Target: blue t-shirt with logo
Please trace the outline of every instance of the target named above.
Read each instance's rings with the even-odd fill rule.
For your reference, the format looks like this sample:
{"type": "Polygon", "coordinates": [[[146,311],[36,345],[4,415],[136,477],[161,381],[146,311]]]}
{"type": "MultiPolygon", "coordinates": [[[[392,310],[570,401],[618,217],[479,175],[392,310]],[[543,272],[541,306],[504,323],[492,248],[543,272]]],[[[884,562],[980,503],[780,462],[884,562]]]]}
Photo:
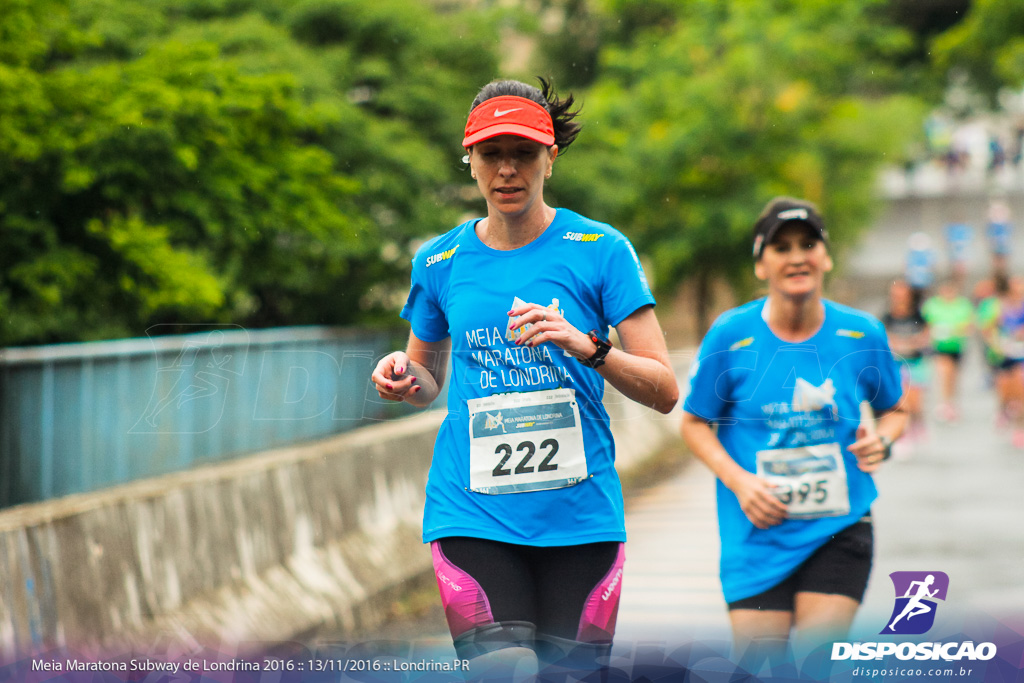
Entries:
{"type": "Polygon", "coordinates": [[[893,408],[901,397],[900,376],[881,323],[870,315],[826,300],[824,321],[819,331],[803,343],[788,343],[777,338],[766,322],[766,299],[761,299],[724,313],[708,331],[693,365],[683,410],[718,425],[718,438],[731,457],[747,471],[765,473],[803,476],[787,495],[815,507],[813,512],[767,529],[757,529],[744,514],[734,493],[717,481],[718,511],[721,540],[721,578],[727,603],[760,594],[784,580],[834,534],[860,520],[878,495],[872,476],[859,471],[855,457],[847,448],[856,440],[861,401],[869,401],[876,414],[893,408]],[[845,493],[837,481],[845,468],[845,493]]]}
{"type": "Polygon", "coordinates": [[[599,330],[602,334],[654,300],[633,246],[618,230],[560,208],[553,221],[539,237],[523,247],[506,251],[489,248],[476,236],[476,218],[425,244],[414,257],[410,294],[401,315],[410,322],[415,336],[430,343],[452,337],[448,414],[439,431],[427,484],[423,542],[451,536],[467,536],[525,545],[550,546],[625,540],[621,487],[614,466],[615,448],[603,403],[604,379],[549,342],[530,348],[517,346],[508,331],[514,299],[556,308],[579,331],[599,330]],[[492,483],[505,485],[522,477],[520,471],[536,472],[566,463],[571,454],[545,435],[578,424],[565,403],[529,411],[509,406],[521,396],[496,396],[573,389],[579,417],[587,474],[576,484],[541,490],[508,484],[505,489],[519,492],[482,493],[470,481],[470,431],[489,447],[475,447],[493,459],[492,483]],[[502,409],[483,411],[471,418],[469,401],[487,397],[505,402],[502,409]]]}

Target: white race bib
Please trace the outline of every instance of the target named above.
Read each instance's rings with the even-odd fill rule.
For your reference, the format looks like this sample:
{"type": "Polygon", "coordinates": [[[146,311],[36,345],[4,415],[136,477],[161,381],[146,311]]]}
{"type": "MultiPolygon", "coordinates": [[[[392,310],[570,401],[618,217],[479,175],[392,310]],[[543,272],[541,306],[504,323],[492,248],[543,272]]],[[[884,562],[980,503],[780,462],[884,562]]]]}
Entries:
{"type": "Polygon", "coordinates": [[[808,519],[849,514],[850,506],[846,467],[838,443],[824,444],[794,448],[759,451],[756,455],[757,474],[776,487],[775,493],[787,507],[790,518],[808,519]]]}
{"type": "Polygon", "coordinates": [[[588,474],[578,405],[574,389],[555,389],[532,392],[500,394],[468,401],[470,424],[470,490],[485,494],[505,494],[561,488],[575,485],[587,478],[588,474]]]}

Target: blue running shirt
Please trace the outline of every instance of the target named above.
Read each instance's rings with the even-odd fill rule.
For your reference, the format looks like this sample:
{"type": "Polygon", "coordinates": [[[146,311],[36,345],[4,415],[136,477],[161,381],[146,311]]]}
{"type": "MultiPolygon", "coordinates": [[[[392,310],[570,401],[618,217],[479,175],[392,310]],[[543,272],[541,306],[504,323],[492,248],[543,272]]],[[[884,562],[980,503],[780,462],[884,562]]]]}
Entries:
{"type": "Polygon", "coordinates": [[[718,513],[721,541],[721,576],[725,601],[732,602],[756,595],[782,582],[835,533],[861,519],[878,495],[871,475],[861,472],[848,448],[855,440],[860,418],[860,401],[867,400],[878,414],[895,406],[901,396],[900,373],[889,347],[883,325],[868,314],[825,300],[825,319],[820,330],[804,343],[788,343],[775,336],[763,317],[766,300],[761,299],[724,313],[707,333],[691,370],[689,392],[683,404],[684,411],[718,424],[718,438],[732,458],[747,471],[757,472],[757,461],[762,460],[763,473],[811,475],[809,480],[791,494],[809,505],[819,501],[818,516],[792,517],[771,529],[757,529],[742,511],[737,498],[721,481],[717,481],[718,513]],[[795,456],[786,461],[771,461],[772,454],[809,451],[834,454],[820,459],[795,456]],[[831,477],[840,476],[844,466],[849,508],[838,507],[847,495],[837,495],[831,477]],[[814,468],[830,461],[834,469],[823,476],[814,468]]]}
{"type": "Polygon", "coordinates": [[[603,401],[604,379],[549,342],[530,348],[517,346],[509,337],[507,313],[516,299],[545,306],[556,305],[571,325],[584,332],[594,329],[604,332],[654,300],[632,245],[619,231],[561,208],[550,225],[536,240],[516,250],[494,250],[481,242],[475,231],[476,218],[425,244],[414,257],[410,295],[402,313],[419,339],[433,343],[451,336],[452,348],[448,414],[439,431],[427,484],[423,542],[451,536],[468,536],[524,545],[549,546],[625,540],[621,487],[614,466],[615,449],[603,401]],[[510,483],[522,478],[519,470],[537,472],[542,465],[550,469],[571,459],[568,446],[560,454],[547,435],[577,424],[566,404],[554,404],[535,410],[507,405],[523,397],[503,397],[498,394],[537,392],[556,389],[574,389],[587,474],[577,484],[537,491],[510,483]],[[494,458],[494,470],[485,472],[496,485],[497,494],[477,492],[470,480],[470,427],[475,437],[489,444],[486,454],[494,458]],[[470,420],[470,406],[483,400],[507,401],[503,410],[480,411],[470,420]]]}
{"type": "Polygon", "coordinates": [[[966,263],[969,259],[969,251],[973,235],[973,228],[969,225],[957,223],[946,226],[946,237],[950,260],[954,263],[966,263]]]}
{"type": "Polygon", "coordinates": [[[933,283],[936,258],[934,251],[930,248],[912,249],[908,252],[906,257],[905,278],[910,286],[917,289],[928,289],[933,283]]]}
{"type": "Polygon", "coordinates": [[[991,253],[998,255],[1007,255],[1011,253],[1012,239],[1012,230],[1011,226],[1008,222],[1000,221],[991,221],[988,225],[987,231],[990,244],[991,253]]]}

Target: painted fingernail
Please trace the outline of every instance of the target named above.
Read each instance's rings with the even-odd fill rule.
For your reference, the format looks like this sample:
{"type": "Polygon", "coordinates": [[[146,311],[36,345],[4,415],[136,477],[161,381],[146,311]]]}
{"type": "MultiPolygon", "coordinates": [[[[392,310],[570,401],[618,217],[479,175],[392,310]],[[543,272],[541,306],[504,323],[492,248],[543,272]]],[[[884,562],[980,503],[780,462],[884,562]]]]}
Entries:
{"type": "Polygon", "coordinates": [[[403,367],[399,367],[395,369],[398,374],[402,374],[405,372],[405,368],[403,367]]]}
{"type": "Polygon", "coordinates": [[[417,385],[412,389],[412,393],[418,393],[421,389],[422,387],[417,385]]]}
{"type": "Polygon", "coordinates": [[[389,383],[386,384],[387,389],[391,390],[393,389],[393,385],[389,383]]]}
{"type": "Polygon", "coordinates": [[[414,377],[411,377],[411,381],[414,382],[416,381],[416,377],[412,376],[414,377]]]}

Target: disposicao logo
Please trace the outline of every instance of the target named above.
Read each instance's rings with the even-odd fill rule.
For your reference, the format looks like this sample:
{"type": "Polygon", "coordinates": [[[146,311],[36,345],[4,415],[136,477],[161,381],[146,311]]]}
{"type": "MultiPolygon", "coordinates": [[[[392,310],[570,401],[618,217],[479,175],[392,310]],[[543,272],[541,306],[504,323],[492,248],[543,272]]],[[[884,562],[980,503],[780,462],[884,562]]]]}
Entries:
{"type": "Polygon", "coordinates": [[[949,585],[948,575],[939,571],[899,571],[889,574],[895,589],[896,598],[892,614],[881,634],[894,634],[913,635],[926,633],[932,626],[936,615],[937,600],[945,601],[949,585]]]}
{"type": "MultiPolygon", "coordinates": [[[[949,585],[949,575],[939,571],[900,571],[889,574],[895,588],[895,602],[892,612],[880,635],[920,635],[930,630],[934,624],[939,600],[945,602],[949,585]]],[[[838,642],[833,644],[831,660],[880,660],[889,655],[901,660],[985,661],[994,658],[998,652],[995,644],[988,642],[975,643],[971,641],[949,642],[838,642]]]]}

